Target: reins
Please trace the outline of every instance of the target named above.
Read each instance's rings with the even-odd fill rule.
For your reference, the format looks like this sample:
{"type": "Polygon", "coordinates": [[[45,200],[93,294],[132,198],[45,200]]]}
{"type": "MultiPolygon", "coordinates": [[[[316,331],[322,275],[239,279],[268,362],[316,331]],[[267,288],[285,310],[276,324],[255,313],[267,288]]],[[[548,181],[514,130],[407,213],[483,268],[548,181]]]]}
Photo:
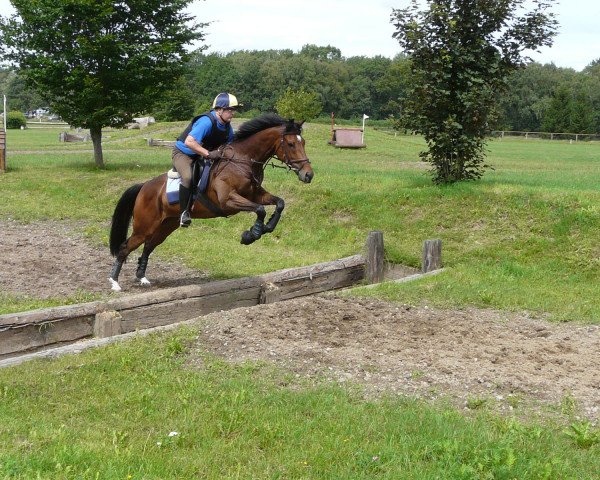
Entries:
{"type": "MultiPolygon", "coordinates": [[[[285,135],[290,135],[290,133],[283,132],[281,136],[279,147],[283,150],[283,159],[278,155],[276,151],[272,154],[264,161],[259,161],[249,158],[250,164],[254,165],[259,164],[261,167],[263,174],[268,165],[270,164],[272,168],[277,168],[286,169],[289,171],[293,171],[296,173],[302,169],[305,164],[311,164],[310,160],[306,157],[295,160],[289,160],[285,145],[285,135]],[[285,165],[276,165],[273,161],[274,157],[285,165]]],[[[231,144],[222,147],[221,152],[220,170],[215,173],[216,176],[229,162],[241,171],[240,162],[236,162],[235,150],[231,144]],[[226,157],[225,152],[229,149],[233,150],[231,157],[226,157]]],[[[253,179],[258,184],[262,183],[253,174],[253,179]]]]}

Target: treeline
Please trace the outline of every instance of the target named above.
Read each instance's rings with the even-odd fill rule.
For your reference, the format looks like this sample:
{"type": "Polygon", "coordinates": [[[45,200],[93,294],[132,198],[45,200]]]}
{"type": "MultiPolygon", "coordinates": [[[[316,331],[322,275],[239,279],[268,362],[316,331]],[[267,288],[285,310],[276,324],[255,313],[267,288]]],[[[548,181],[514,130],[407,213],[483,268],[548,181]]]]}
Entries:
{"type": "MultiPolygon", "coordinates": [[[[176,80],[171,90],[164,98],[158,99],[153,112],[139,112],[154,115],[158,120],[167,121],[188,119],[195,113],[208,109],[215,95],[223,90],[233,92],[243,104],[248,115],[274,110],[276,102],[288,88],[316,93],[321,105],[322,117],[328,117],[333,111],[338,119],[356,119],[367,113],[371,119],[402,119],[401,104],[410,87],[410,60],[402,54],[392,59],[383,56],[343,58],[339,49],[329,46],[306,45],[297,53],[291,50],[237,51],[225,54],[196,52],[188,65],[184,77],[176,80]]],[[[510,78],[507,92],[500,94],[497,119],[490,129],[582,133],[600,133],[600,59],[593,62],[581,72],[548,64],[544,65],[533,63],[510,78]]],[[[0,70],[0,93],[7,94],[10,110],[28,111],[45,106],[39,96],[25,87],[22,81],[14,73],[0,70]]]]}
{"type": "Polygon", "coordinates": [[[186,81],[200,110],[208,105],[219,91],[231,91],[244,103],[246,110],[273,111],[275,104],[288,88],[316,93],[321,104],[323,115],[329,115],[332,111],[340,118],[353,118],[368,114],[373,118],[382,119],[398,113],[399,101],[406,89],[408,63],[405,57],[400,56],[392,60],[384,56],[343,58],[339,49],[330,46],[324,47],[305,45],[298,54],[291,50],[237,51],[226,54],[197,54],[190,64],[186,81]]]}
{"type": "Polygon", "coordinates": [[[507,92],[501,95],[497,129],[521,131],[538,131],[563,133],[600,133],[600,59],[592,62],[580,72],[570,69],[557,67],[551,63],[543,65],[534,63],[517,72],[511,77],[507,92]]]}

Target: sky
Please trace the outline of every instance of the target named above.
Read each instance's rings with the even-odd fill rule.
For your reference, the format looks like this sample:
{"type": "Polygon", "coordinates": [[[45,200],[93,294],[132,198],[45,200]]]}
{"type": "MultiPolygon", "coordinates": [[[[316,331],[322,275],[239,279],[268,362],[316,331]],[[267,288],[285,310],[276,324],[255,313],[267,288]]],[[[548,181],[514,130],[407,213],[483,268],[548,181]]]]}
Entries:
{"type": "MultiPolygon", "coordinates": [[[[394,29],[390,21],[391,9],[407,7],[410,0],[304,0],[298,1],[272,0],[194,0],[187,9],[200,22],[213,22],[203,30],[206,34],[205,43],[209,47],[206,52],[227,53],[234,50],[290,49],[297,52],[307,43],[322,46],[330,45],[339,49],[344,57],[382,55],[391,58],[401,52],[398,42],[392,38],[394,29]]],[[[552,47],[545,47],[539,52],[526,52],[533,60],[543,63],[553,63],[558,66],[580,70],[595,59],[600,58],[600,0],[560,0],[552,9],[559,22],[559,30],[552,47]]],[[[6,15],[14,11],[9,0],[0,0],[0,15],[6,15]]]]}

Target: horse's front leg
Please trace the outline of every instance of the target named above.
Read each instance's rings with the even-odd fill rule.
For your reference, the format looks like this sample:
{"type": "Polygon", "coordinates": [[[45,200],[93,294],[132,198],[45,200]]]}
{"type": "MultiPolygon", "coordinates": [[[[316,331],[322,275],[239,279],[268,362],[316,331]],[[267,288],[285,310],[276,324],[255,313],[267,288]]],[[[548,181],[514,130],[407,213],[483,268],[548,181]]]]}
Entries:
{"type": "Polygon", "coordinates": [[[274,205],[276,206],[275,210],[264,227],[263,229],[263,233],[269,233],[273,232],[277,225],[281,217],[281,215],[285,207],[285,203],[283,199],[275,196],[263,189],[259,196],[257,202],[263,205],[274,205]]]}
{"type": "Polygon", "coordinates": [[[241,244],[248,245],[259,239],[262,235],[265,227],[264,220],[266,216],[266,212],[264,206],[258,204],[256,210],[255,210],[257,218],[254,224],[250,229],[243,232],[241,239],[241,244]]]}
{"type": "Polygon", "coordinates": [[[223,207],[226,209],[234,209],[238,211],[253,211],[257,214],[257,219],[252,227],[242,233],[241,244],[248,245],[259,239],[263,234],[265,227],[264,220],[266,216],[266,211],[263,205],[249,200],[237,193],[230,193],[227,201],[223,207]]]}

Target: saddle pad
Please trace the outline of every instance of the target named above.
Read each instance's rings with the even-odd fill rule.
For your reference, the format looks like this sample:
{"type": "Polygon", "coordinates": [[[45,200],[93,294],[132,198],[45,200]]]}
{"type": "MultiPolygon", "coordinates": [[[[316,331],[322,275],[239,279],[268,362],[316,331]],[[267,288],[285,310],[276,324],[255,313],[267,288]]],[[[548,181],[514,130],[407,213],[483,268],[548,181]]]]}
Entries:
{"type": "MultiPolygon", "coordinates": [[[[179,187],[181,183],[181,178],[178,172],[172,169],[167,172],[167,181],[166,190],[167,200],[170,205],[175,204],[179,202],[179,187]]],[[[202,174],[197,186],[199,191],[203,193],[206,188],[206,181],[204,186],[202,183],[202,174]]],[[[194,201],[197,197],[197,193],[193,195],[194,201]]]]}
{"type": "Polygon", "coordinates": [[[179,195],[180,177],[175,178],[167,177],[167,185],[166,190],[167,200],[169,204],[175,204],[179,202],[179,195]]]}

